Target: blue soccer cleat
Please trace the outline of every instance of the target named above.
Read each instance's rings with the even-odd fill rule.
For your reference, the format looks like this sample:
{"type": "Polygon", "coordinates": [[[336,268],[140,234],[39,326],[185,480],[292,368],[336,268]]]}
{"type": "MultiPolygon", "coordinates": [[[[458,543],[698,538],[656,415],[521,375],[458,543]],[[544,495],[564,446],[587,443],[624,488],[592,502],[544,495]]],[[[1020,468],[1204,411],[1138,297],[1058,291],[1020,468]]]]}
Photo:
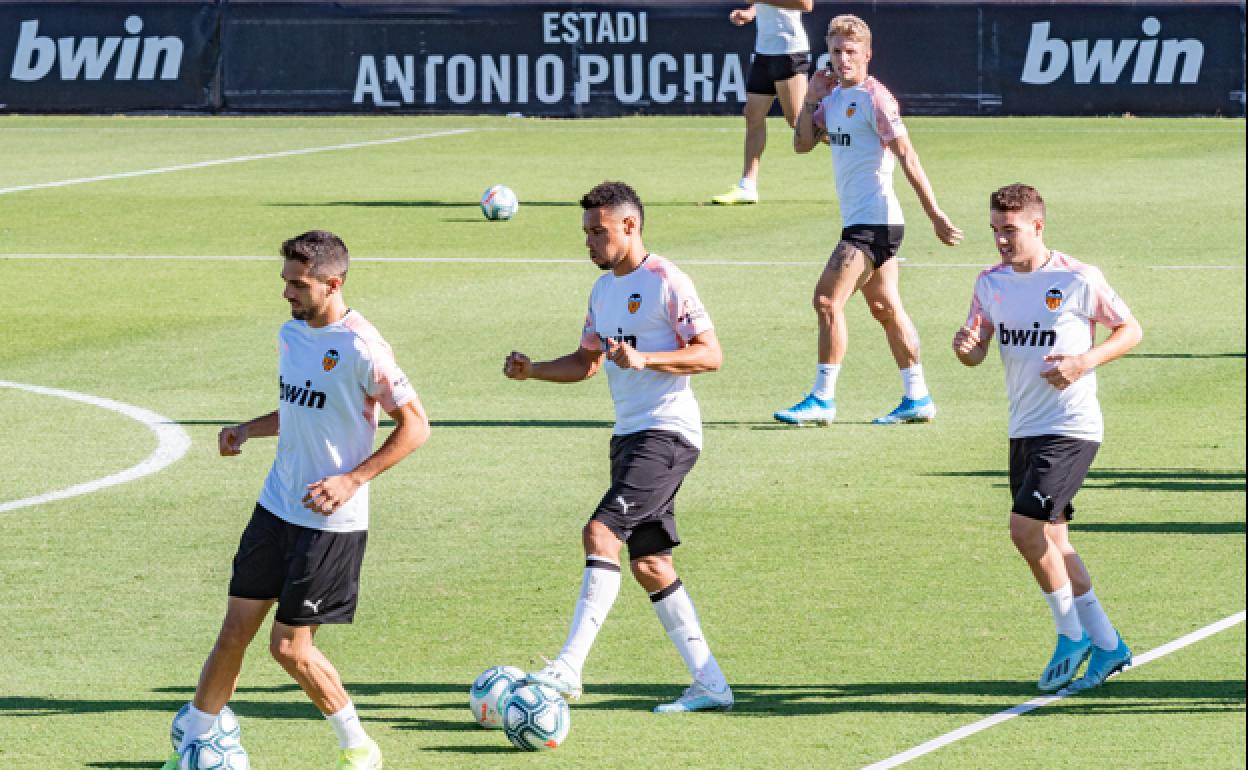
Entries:
{"type": "Polygon", "coordinates": [[[826,425],[832,422],[836,415],[836,403],[834,399],[823,400],[818,398],[811,393],[806,395],[803,399],[793,406],[787,409],[774,412],[773,417],[778,421],[799,426],[809,424],[826,425]]]}
{"type": "Polygon", "coordinates": [[[1095,688],[1104,683],[1107,679],[1132,663],[1132,653],[1119,634],[1117,646],[1112,650],[1106,650],[1093,646],[1086,671],[1083,677],[1071,683],[1070,688],[1071,692],[1079,692],[1095,688]]]}
{"type": "Polygon", "coordinates": [[[654,713],[681,713],[699,711],[727,711],[731,710],[735,702],[731,689],[725,684],[722,690],[713,690],[696,681],[674,702],[658,704],[654,709],[654,713]]]}
{"type": "Polygon", "coordinates": [[[904,397],[896,408],[888,414],[873,420],[872,424],[885,425],[907,423],[928,422],[934,419],[936,412],[934,403],[929,395],[917,400],[904,397]]]}
{"type": "Polygon", "coordinates": [[[1056,691],[1073,681],[1079,668],[1092,652],[1092,642],[1087,634],[1083,633],[1081,639],[1075,640],[1059,632],[1055,649],[1038,682],[1038,688],[1043,691],[1050,692],[1056,691]]]}

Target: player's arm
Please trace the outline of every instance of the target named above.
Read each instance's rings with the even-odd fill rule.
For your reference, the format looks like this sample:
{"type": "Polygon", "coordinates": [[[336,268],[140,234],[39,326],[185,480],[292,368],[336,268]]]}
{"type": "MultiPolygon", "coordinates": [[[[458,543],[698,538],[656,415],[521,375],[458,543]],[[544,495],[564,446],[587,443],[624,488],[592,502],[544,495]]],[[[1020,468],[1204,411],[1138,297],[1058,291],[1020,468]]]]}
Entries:
{"type": "Polygon", "coordinates": [[[328,477],[308,485],[303,504],[308,509],[328,516],[348,501],[365,484],[397,463],[425,443],[430,434],[429,421],[418,398],[414,398],[387,413],[395,423],[395,427],[376,450],[355,468],[347,473],[328,477]]]}
{"type": "Polygon", "coordinates": [[[686,346],[677,350],[658,352],[640,352],[627,343],[609,340],[607,357],[619,367],[629,369],[649,369],[675,375],[689,375],[717,371],[722,364],[722,349],[712,328],[694,335],[686,346]]]}
{"type": "Polygon", "coordinates": [[[970,367],[978,366],[986,357],[991,339],[990,327],[989,332],[982,337],[976,330],[964,325],[955,333],[952,344],[955,355],[963,365],[970,367]]]}
{"type": "Polygon", "coordinates": [[[1041,376],[1061,391],[1075,382],[1087,372],[1124,355],[1136,346],[1142,339],[1142,327],[1133,316],[1129,316],[1119,325],[1114,327],[1106,339],[1082,354],[1052,354],[1045,356],[1045,362],[1051,367],[1041,372],[1041,376]]]}
{"type": "Polygon", "coordinates": [[[813,10],[813,0],[756,0],[759,2],[775,7],[791,10],[797,10],[808,13],[813,10]]]}
{"type": "Polygon", "coordinates": [[[553,382],[569,383],[582,381],[591,377],[599,370],[605,353],[600,350],[592,350],[582,346],[572,353],[552,360],[535,362],[523,353],[512,351],[506,359],[503,368],[504,375],[513,380],[537,379],[553,382]]]}
{"type": "Polygon", "coordinates": [[[917,153],[906,134],[893,138],[887,145],[899,161],[903,171],[931,222],[939,239],[947,245],[954,246],[962,240],[963,233],[938,206],[931,186],[922,166],[917,153]]]}
{"type": "Polygon", "coordinates": [[[811,78],[798,119],[794,127],[793,145],[795,152],[804,154],[809,152],[822,141],[826,135],[826,128],[814,119],[821,101],[828,95],[837,82],[826,70],[819,70],[811,78]]]}
{"type": "Polygon", "coordinates": [[[736,26],[742,26],[755,20],[756,12],[752,2],[745,8],[731,10],[729,17],[729,21],[736,26]]]}
{"type": "Polygon", "coordinates": [[[279,435],[279,412],[276,410],[240,424],[223,427],[218,435],[219,453],[223,456],[234,456],[241,453],[241,447],[244,442],[251,438],[269,437],[279,435]]]}

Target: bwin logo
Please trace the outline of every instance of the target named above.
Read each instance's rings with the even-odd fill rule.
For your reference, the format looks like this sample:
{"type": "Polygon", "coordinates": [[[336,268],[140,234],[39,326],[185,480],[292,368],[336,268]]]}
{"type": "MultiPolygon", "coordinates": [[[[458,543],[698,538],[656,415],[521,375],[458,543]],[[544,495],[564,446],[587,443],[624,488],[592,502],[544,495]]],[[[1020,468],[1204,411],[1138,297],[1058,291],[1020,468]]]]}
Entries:
{"type": "Polygon", "coordinates": [[[1075,84],[1085,85],[1092,83],[1094,76],[1100,84],[1116,84],[1123,74],[1134,52],[1135,58],[1130,80],[1131,84],[1172,84],[1182,58],[1179,84],[1197,84],[1204,53],[1204,44],[1194,38],[1161,40],[1161,55],[1157,58],[1158,40],[1154,39],[1161,32],[1161,22],[1150,15],[1142,21],[1141,29],[1148,39],[1094,40],[1083,39],[1068,41],[1049,37],[1051,22],[1033,22],[1021,79],[1024,84],[1043,85],[1052,83],[1065,74],[1069,63],[1075,84]]]}
{"type": "Polygon", "coordinates": [[[999,323],[999,336],[1001,345],[1037,347],[1046,347],[1050,348],[1056,345],[1056,331],[1052,329],[1041,330],[1039,322],[1034,322],[1032,329],[1015,330],[1006,327],[1004,323],[999,323]]]}
{"type": "Polygon", "coordinates": [[[130,37],[101,37],[93,36],[54,38],[38,34],[39,20],[22,20],[10,74],[11,79],[21,81],[38,81],[49,75],[55,65],[59,64],[59,79],[65,81],[82,80],[99,81],[114,62],[113,79],[120,81],[174,80],[178,78],[184,47],[183,41],[176,36],[139,38],[144,23],[140,17],[133,15],[124,20],[124,28],[130,37]]]}

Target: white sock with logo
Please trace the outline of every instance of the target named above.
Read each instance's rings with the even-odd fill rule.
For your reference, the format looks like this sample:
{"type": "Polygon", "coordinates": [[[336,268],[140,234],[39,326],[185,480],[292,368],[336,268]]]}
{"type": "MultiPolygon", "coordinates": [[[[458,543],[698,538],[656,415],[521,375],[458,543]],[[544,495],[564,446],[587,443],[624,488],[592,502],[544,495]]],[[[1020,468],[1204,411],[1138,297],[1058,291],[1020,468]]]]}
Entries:
{"type": "Polygon", "coordinates": [[[1118,642],[1118,634],[1098,600],[1093,590],[1089,589],[1087,593],[1074,598],[1073,602],[1080,621],[1096,646],[1106,650],[1116,649],[1118,642]]]}
{"type": "Polygon", "coordinates": [[[184,722],[184,735],[178,750],[180,754],[185,752],[186,748],[196,739],[211,732],[219,714],[210,714],[199,710],[192,703],[187,712],[184,722]]]}
{"type": "Polygon", "coordinates": [[[841,368],[840,364],[821,364],[817,364],[815,383],[811,392],[817,398],[823,401],[835,399],[836,382],[841,368]]]}
{"type": "Polygon", "coordinates": [[[1080,620],[1080,615],[1075,609],[1071,584],[1069,582],[1052,593],[1043,593],[1044,597],[1051,610],[1057,631],[1071,639],[1076,641],[1082,638],[1084,628],[1080,620]]]}
{"type": "Polygon", "coordinates": [[[755,179],[747,177],[742,177],[738,183],[738,187],[745,191],[754,192],[757,190],[757,184],[755,179]]]}
{"type": "Polygon", "coordinates": [[[362,726],[352,702],[349,701],[345,707],[334,714],[326,715],[326,718],[336,733],[340,748],[345,749],[357,748],[368,742],[368,737],[362,726]]]}
{"type": "Polygon", "coordinates": [[[929,391],[925,381],[921,364],[916,364],[911,367],[899,370],[903,385],[904,397],[913,400],[921,400],[929,395],[929,391]]]}
{"type": "Polygon", "coordinates": [[[649,595],[655,610],[667,634],[679,652],[694,680],[715,691],[720,691],[727,687],[727,683],[705,639],[693,603],[678,578],[668,587],[649,595]]]}
{"type": "Polygon", "coordinates": [[[568,636],[558,657],[572,668],[579,675],[596,637],[618,595],[621,581],[620,565],[606,558],[590,554],[587,558],[579,596],[568,636]]]}

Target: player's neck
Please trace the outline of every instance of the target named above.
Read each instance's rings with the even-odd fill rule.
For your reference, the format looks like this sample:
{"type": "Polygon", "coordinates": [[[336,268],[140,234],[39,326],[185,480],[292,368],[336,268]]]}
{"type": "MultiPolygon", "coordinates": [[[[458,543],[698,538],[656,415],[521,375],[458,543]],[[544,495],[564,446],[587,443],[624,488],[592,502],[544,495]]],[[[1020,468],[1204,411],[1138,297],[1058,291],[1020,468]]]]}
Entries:
{"type": "Polygon", "coordinates": [[[849,78],[839,80],[839,86],[843,88],[854,88],[862,85],[869,76],[865,71],[860,78],[849,79],[849,78]]]}
{"type": "Polygon", "coordinates": [[[642,265],[650,255],[639,241],[629,252],[627,256],[615,265],[612,269],[613,274],[618,277],[623,277],[629,275],[642,265]]]}
{"type": "Polygon", "coordinates": [[[343,301],[339,298],[328,303],[324,311],[313,318],[309,318],[306,322],[310,328],[322,328],[340,322],[349,310],[343,301]]]}
{"type": "Polygon", "coordinates": [[[1029,255],[1022,260],[1011,265],[1015,273],[1031,273],[1039,270],[1046,266],[1051,258],[1051,252],[1047,247],[1043,247],[1034,253],[1029,255]]]}

